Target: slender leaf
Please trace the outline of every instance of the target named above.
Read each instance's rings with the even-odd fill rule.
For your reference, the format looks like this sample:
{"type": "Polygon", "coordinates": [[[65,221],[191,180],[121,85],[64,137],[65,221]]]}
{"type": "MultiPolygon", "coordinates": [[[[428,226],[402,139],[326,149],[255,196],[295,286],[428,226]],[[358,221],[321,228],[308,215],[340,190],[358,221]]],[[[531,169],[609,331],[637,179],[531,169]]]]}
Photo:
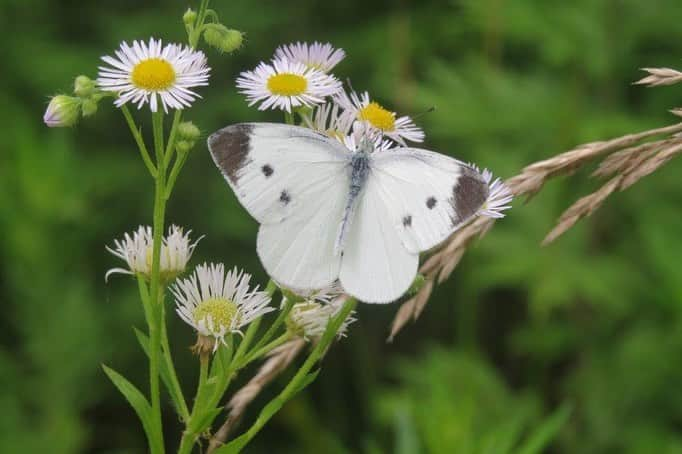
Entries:
{"type": "Polygon", "coordinates": [[[542,423],[528,438],[518,450],[516,454],[534,454],[541,453],[548,444],[554,439],[561,428],[567,421],[572,411],[572,406],[569,404],[564,404],[542,423]]]}
{"type": "Polygon", "coordinates": [[[153,422],[152,418],[151,407],[148,401],[142,393],[131,383],[127,379],[117,372],[103,364],[102,366],[104,371],[113,383],[131,405],[141,421],[145,432],[151,445],[154,444],[160,449],[160,436],[157,437],[153,428],[153,422]]]}

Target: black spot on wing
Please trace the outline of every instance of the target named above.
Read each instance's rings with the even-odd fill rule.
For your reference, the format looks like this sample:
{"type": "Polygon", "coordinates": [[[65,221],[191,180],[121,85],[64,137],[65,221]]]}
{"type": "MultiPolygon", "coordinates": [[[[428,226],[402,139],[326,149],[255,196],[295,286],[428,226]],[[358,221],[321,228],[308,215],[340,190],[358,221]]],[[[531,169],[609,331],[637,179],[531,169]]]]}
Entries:
{"type": "Polygon", "coordinates": [[[453,197],[449,200],[453,208],[454,215],[452,219],[453,226],[457,225],[465,221],[476,213],[488,198],[489,188],[480,173],[469,167],[463,166],[462,172],[453,188],[453,197]]]}
{"type": "Polygon", "coordinates": [[[429,209],[433,209],[436,206],[437,202],[436,198],[432,196],[426,199],[426,205],[429,209]]]}
{"type": "Polygon", "coordinates": [[[412,222],[412,216],[410,215],[406,215],[405,217],[404,215],[402,222],[403,226],[407,227],[411,226],[412,222]]]}
{"type": "Polygon", "coordinates": [[[291,201],[291,197],[289,193],[285,190],[283,190],[280,195],[279,201],[286,205],[291,201]]]}
{"type": "Polygon", "coordinates": [[[270,177],[274,172],[273,168],[268,164],[264,165],[263,165],[261,169],[265,177],[270,177]]]}
{"type": "Polygon", "coordinates": [[[226,177],[233,183],[236,184],[239,177],[239,170],[243,168],[249,161],[250,136],[253,129],[253,125],[247,124],[237,124],[226,127],[211,135],[208,140],[208,146],[215,163],[226,177]]]}

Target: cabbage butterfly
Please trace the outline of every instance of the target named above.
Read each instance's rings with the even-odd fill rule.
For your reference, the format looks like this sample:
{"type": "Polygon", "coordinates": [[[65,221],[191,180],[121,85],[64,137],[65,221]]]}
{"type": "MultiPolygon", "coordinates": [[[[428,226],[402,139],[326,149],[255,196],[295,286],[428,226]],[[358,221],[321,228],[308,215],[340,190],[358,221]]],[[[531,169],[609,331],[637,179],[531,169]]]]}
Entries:
{"type": "Polygon", "coordinates": [[[214,161],[246,210],[260,223],[257,242],[257,253],[268,274],[280,284],[293,289],[309,290],[322,288],[338,280],[347,293],[367,303],[386,303],[396,300],[408,290],[417,273],[420,252],[430,249],[443,241],[482,207],[490,190],[482,175],[470,166],[441,154],[414,148],[397,148],[375,152],[370,141],[363,141],[357,152],[351,152],[338,141],[307,128],[282,124],[258,123],[233,124],[209,136],[208,145],[214,161]]]}

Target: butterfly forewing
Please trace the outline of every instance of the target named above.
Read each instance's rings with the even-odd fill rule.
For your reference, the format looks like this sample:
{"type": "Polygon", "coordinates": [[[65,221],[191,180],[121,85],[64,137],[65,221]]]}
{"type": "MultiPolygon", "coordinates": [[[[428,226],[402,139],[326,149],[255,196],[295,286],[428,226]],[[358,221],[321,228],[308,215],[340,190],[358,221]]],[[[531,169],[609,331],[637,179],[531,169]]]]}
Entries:
{"type": "Polygon", "coordinates": [[[280,284],[293,289],[317,289],[333,283],[338,277],[341,257],[334,253],[334,243],[350,183],[348,165],[350,156],[340,144],[309,129],[286,125],[257,123],[232,125],[219,131],[209,138],[209,147],[214,160],[241,202],[251,215],[261,224],[257,241],[257,252],[266,271],[280,284]]]}
{"type": "Polygon", "coordinates": [[[244,123],[230,126],[220,130],[209,137],[209,149],[216,164],[244,207],[261,224],[277,223],[299,212],[317,197],[321,188],[330,184],[343,184],[349,157],[340,144],[310,129],[280,124],[258,123],[244,123]]]}

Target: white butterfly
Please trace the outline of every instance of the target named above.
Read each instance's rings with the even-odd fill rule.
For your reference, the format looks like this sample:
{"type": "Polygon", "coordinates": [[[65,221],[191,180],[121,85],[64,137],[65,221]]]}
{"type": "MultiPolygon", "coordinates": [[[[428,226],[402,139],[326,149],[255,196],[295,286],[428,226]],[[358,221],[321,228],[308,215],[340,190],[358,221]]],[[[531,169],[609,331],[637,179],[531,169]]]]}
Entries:
{"type": "Polygon", "coordinates": [[[375,152],[370,141],[363,141],[356,152],[350,151],[338,141],[306,128],[281,124],[245,123],[226,127],[210,136],[207,142],[214,161],[244,207],[260,224],[257,242],[257,252],[268,274],[280,284],[292,289],[307,290],[323,288],[338,280],[345,291],[359,300],[370,303],[386,303],[396,300],[408,290],[417,273],[420,252],[428,250],[439,244],[479,210],[488,197],[488,186],[479,172],[466,164],[441,154],[415,148],[398,148],[375,152]]]}

